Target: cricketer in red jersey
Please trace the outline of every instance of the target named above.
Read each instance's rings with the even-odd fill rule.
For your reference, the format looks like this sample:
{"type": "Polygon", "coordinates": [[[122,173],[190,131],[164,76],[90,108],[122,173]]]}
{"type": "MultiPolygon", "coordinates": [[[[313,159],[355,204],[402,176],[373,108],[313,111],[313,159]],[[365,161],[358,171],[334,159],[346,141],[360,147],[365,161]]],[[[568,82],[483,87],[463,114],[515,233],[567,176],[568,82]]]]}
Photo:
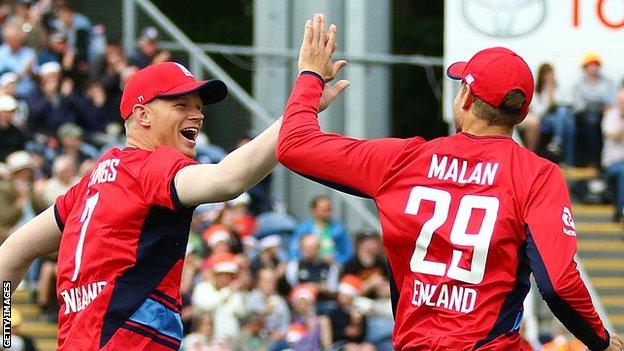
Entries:
{"type": "Polygon", "coordinates": [[[522,58],[508,49],[493,48],[480,51],[468,62],[457,63],[448,68],[450,78],[462,80],[462,87],[453,104],[458,134],[427,142],[421,138],[362,140],[321,132],[317,120],[318,100],[323,89],[323,76],[335,69],[328,48],[334,46],[335,26],[330,27],[327,41],[314,39],[323,28],[323,18],[316,17],[313,24],[307,24],[299,61],[300,75],[288,102],[278,140],[277,157],[279,162],[302,175],[344,191],[373,199],[376,203],[382,227],[383,241],[393,276],[393,305],[395,316],[393,343],[397,350],[519,350],[522,344],[518,331],[522,317],[522,303],[529,289],[529,274],[533,273],[541,293],[553,312],[573,334],[593,350],[622,350],[619,338],[608,333],[595,310],[575,263],[576,233],[566,184],[559,168],[517,144],[510,137],[514,124],[520,122],[526,115],[534,87],[531,71],[522,58]]]}
{"type": "MultiPolygon", "coordinates": [[[[178,350],[182,337],[180,282],[193,208],[200,203],[222,201],[236,197],[266,176],[276,166],[275,149],[281,118],[252,141],[230,154],[217,165],[195,165],[195,140],[203,123],[202,105],[223,101],[228,92],[222,81],[199,81],[182,65],[169,62],[146,67],[131,77],[124,89],[120,105],[121,115],[125,121],[127,142],[124,149],[113,148],[100,157],[92,171],[64,195],[59,197],[54,205],[11,235],[0,248],[0,280],[11,280],[15,288],[34,258],[59,250],[57,290],[60,306],[59,317],[58,350],[85,351],[97,350],[152,351],[178,350]]],[[[334,85],[323,98],[328,105],[342,88],[334,85]]]]}

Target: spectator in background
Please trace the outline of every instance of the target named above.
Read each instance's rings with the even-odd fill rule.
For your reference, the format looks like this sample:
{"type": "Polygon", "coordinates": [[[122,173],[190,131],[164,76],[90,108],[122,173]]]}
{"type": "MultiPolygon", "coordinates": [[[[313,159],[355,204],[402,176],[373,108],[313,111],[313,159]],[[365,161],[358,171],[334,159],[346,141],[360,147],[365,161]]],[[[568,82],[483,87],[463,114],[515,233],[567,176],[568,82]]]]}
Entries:
{"type": "Polygon", "coordinates": [[[45,46],[46,33],[41,23],[41,17],[42,15],[37,7],[31,7],[36,0],[15,0],[14,5],[14,15],[9,19],[7,23],[16,25],[22,29],[26,35],[25,42],[25,46],[27,46],[37,50],[45,46]]]}
{"type": "Polygon", "coordinates": [[[138,39],[138,51],[131,56],[129,60],[130,64],[139,68],[140,69],[147,67],[148,65],[170,61],[171,59],[171,55],[169,51],[160,49],[158,41],[159,34],[156,28],[151,26],[143,29],[138,39]]]}
{"type": "Polygon", "coordinates": [[[10,153],[24,149],[27,138],[23,132],[15,126],[13,120],[15,112],[18,106],[17,102],[11,95],[0,95],[0,160],[4,160],[10,153]]]}
{"type": "Polygon", "coordinates": [[[388,274],[388,268],[381,244],[379,233],[368,231],[357,233],[355,237],[356,253],[353,258],[346,263],[343,269],[343,274],[355,276],[362,281],[361,295],[372,299],[389,298],[390,294],[388,274]]]}
{"type": "Polygon", "coordinates": [[[267,340],[260,335],[265,326],[265,320],[261,313],[250,313],[242,318],[241,322],[242,328],[242,334],[235,340],[233,350],[238,351],[269,351],[269,346],[267,340]]]}
{"type": "Polygon", "coordinates": [[[192,295],[192,304],[196,313],[207,312],[213,313],[214,321],[214,335],[217,341],[223,340],[230,342],[238,336],[240,332],[239,318],[245,314],[244,293],[240,291],[240,287],[235,284],[236,276],[239,272],[239,266],[235,256],[226,252],[213,255],[205,261],[202,271],[202,275],[203,281],[197,284],[192,295]]]}
{"type": "Polygon", "coordinates": [[[316,303],[320,313],[324,313],[332,307],[334,303],[335,294],[337,290],[339,277],[339,267],[334,263],[331,264],[326,261],[321,259],[319,255],[320,241],[316,235],[312,234],[304,234],[300,240],[300,245],[301,259],[289,261],[287,265],[285,275],[287,282],[293,287],[305,283],[311,284],[319,295],[319,301],[316,303]]]}
{"type": "Polygon", "coordinates": [[[605,176],[610,180],[615,181],[615,198],[614,196],[615,213],[613,217],[613,222],[621,222],[624,209],[624,87],[618,90],[617,97],[617,105],[606,113],[602,123],[602,130],[604,137],[604,146],[602,152],[602,164],[605,169],[605,176]]]}
{"type": "Polygon", "coordinates": [[[332,327],[332,332],[334,345],[340,347],[346,351],[374,351],[375,347],[371,344],[365,341],[366,335],[366,325],[367,323],[365,314],[354,304],[354,300],[359,297],[362,291],[362,281],[357,277],[353,275],[346,275],[341,279],[338,291],[338,305],[330,311],[328,315],[330,319],[332,327]]]}
{"type": "Polygon", "coordinates": [[[211,313],[203,312],[205,313],[200,313],[194,318],[193,323],[192,332],[183,339],[181,346],[181,351],[224,351],[226,345],[219,347],[218,343],[214,342],[214,321],[211,313]]]}
{"type": "Polygon", "coordinates": [[[259,253],[252,261],[251,266],[252,273],[255,277],[261,269],[266,268],[273,270],[277,275],[278,279],[283,277],[286,266],[286,262],[279,257],[282,241],[280,236],[276,234],[271,234],[262,238],[258,241],[259,253]]]}
{"type": "Polygon", "coordinates": [[[37,85],[31,76],[37,71],[37,59],[35,51],[31,48],[23,46],[26,36],[22,28],[14,24],[5,24],[2,29],[4,43],[0,47],[0,73],[11,72],[17,74],[17,80],[16,93],[19,98],[26,98],[37,85]]]}
{"type": "Polygon", "coordinates": [[[16,99],[17,103],[17,108],[14,112],[12,121],[15,126],[19,129],[25,132],[27,129],[26,125],[28,117],[28,108],[27,103],[23,100],[17,100],[16,86],[18,77],[15,73],[11,72],[6,72],[0,76],[0,94],[8,95],[16,99]]]}
{"type": "Polygon", "coordinates": [[[249,311],[260,314],[265,320],[264,327],[261,333],[270,340],[273,345],[280,342],[285,338],[290,322],[290,312],[287,304],[283,297],[277,294],[277,282],[278,278],[275,272],[269,268],[263,268],[258,273],[256,280],[256,288],[249,293],[245,301],[249,311]]]}
{"type": "Polygon", "coordinates": [[[255,219],[249,212],[249,207],[251,200],[251,198],[248,193],[244,193],[233,199],[228,201],[227,205],[229,216],[231,219],[234,230],[238,237],[242,239],[252,234],[256,228],[255,219]]]}
{"type": "Polygon", "coordinates": [[[216,164],[220,162],[228,153],[222,148],[218,146],[211,143],[209,139],[204,132],[200,132],[197,137],[196,142],[196,156],[195,158],[198,163],[205,164],[216,164]]]}
{"type": "Polygon", "coordinates": [[[9,179],[17,190],[19,195],[16,203],[23,208],[22,216],[16,226],[20,226],[28,221],[35,216],[33,197],[34,168],[35,166],[32,158],[28,152],[20,150],[10,154],[6,157],[6,162],[9,173],[9,179]]]}
{"type": "Polygon", "coordinates": [[[547,146],[547,150],[558,157],[563,155],[563,162],[567,165],[574,165],[575,142],[575,133],[574,118],[568,107],[563,105],[561,99],[560,92],[556,81],[553,67],[547,63],[543,63],[538,69],[537,79],[535,87],[535,94],[530,106],[531,112],[539,118],[541,135],[550,134],[551,138],[547,146]]]}
{"type": "Polygon", "coordinates": [[[72,99],[73,85],[69,80],[64,80],[61,85],[61,67],[59,63],[55,62],[47,62],[41,66],[39,87],[33,90],[27,101],[29,114],[28,121],[28,129],[30,133],[38,133],[49,136],[55,135],[59,127],[64,123],[76,120],[76,114],[72,99]]]}
{"type": "Polygon", "coordinates": [[[315,351],[329,348],[332,342],[332,338],[331,323],[327,316],[318,315],[316,311],[315,306],[317,295],[315,287],[310,284],[302,284],[294,288],[289,295],[292,310],[293,324],[289,328],[286,339],[291,346],[298,351],[315,351]]]}
{"type": "Polygon", "coordinates": [[[582,65],[584,74],[582,79],[574,86],[573,95],[573,106],[576,117],[576,123],[577,129],[586,141],[586,155],[582,155],[580,162],[582,165],[599,166],[602,139],[600,126],[602,117],[604,112],[613,102],[613,85],[611,81],[601,75],[600,71],[602,63],[601,59],[597,54],[589,53],[583,57],[582,65]]]}
{"type": "MultiPolygon", "coordinates": [[[[210,254],[217,254],[225,252],[232,252],[233,241],[236,236],[231,232],[229,228],[222,224],[220,221],[221,213],[218,218],[215,221],[215,222],[205,229],[202,235],[204,242],[207,246],[210,254]]],[[[223,210],[220,211],[223,213],[223,210]]]]}
{"type": "Polygon", "coordinates": [[[82,127],[86,134],[86,139],[91,141],[104,134],[108,125],[119,117],[116,106],[113,106],[113,102],[109,100],[105,89],[99,81],[91,81],[86,84],[85,91],[74,98],[74,103],[76,106],[76,110],[81,112],[77,114],[77,123],[82,127]]]}
{"type": "Polygon", "coordinates": [[[301,236],[307,233],[312,233],[319,238],[320,246],[320,258],[331,263],[336,262],[343,265],[352,257],[353,253],[352,243],[343,224],[332,218],[332,206],[331,199],[327,196],[321,195],[313,198],[310,204],[312,214],[312,218],[303,222],[295,229],[291,243],[290,250],[290,259],[295,259],[300,257],[299,246],[301,236]]]}
{"type": "Polygon", "coordinates": [[[36,196],[40,198],[42,207],[48,207],[53,204],[58,196],[65,194],[70,187],[76,183],[79,179],[76,177],[77,169],[74,158],[68,155],[61,155],[54,159],[52,167],[52,177],[45,181],[41,188],[41,192],[36,196]]]}
{"type": "Polygon", "coordinates": [[[38,61],[39,65],[49,62],[55,62],[60,63],[69,61],[69,59],[64,59],[65,56],[69,55],[73,55],[70,50],[66,35],[62,32],[56,31],[50,34],[47,38],[47,42],[45,47],[41,50],[38,57],[38,61]]]}
{"type": "Polygon", "coordinates": [[[11,234],[15,226],[23,214],[23,207],[19,202],[19,193],[12,183],[4,179],[0,178],[0,208],[2,209],[0,212],[0,244],[11,234]]]}
{"type": "Polygon", "coordinates": [[[99,152],[93,146],[88,144],[83,141],[83,129],[73,123],[69,122],[70,123],[65,123],[59,127],[58,131],[59,147],[54,151],[54,156],[47,161],[52,163],[54,159],[60,155],[67,155],[72,158],[79,169],[83,167],[82,164],[97,158],[99,152]]]}
{"type": "Polygon", "coordinates": [[[75,55],[75,60],[84,66],[83,72],[87,72],[86,65],[88,61],[88,56],[91,28],[91,23],[87,17],[80,13],[78,13],[73,5],[69,0],[65,0],[56,8],[56,18],[52,22],[52,27],[66,36],[70,49],[75,55]]]}
{"type": "Polygon", "coordinates": [[[103,87],[107,95],[112,102],[112,105],[118,106],[121,94],[121,74],[129,65],[122,46],[118,43],[109,42],[107,44],[105,53],[94,58],[91,63],[90,68],[90,79],[93,81],[98,81],[103,87]]]}

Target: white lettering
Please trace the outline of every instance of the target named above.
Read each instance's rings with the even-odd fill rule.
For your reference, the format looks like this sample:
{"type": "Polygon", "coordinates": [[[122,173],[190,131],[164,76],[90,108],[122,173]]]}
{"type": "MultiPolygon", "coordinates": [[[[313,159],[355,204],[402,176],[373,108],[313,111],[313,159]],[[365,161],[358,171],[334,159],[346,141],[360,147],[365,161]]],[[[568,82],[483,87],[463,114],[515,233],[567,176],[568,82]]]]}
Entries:
{"type": "Polygon", "coordinates": [[[108,159],[101,162],[96,166],[92,172],[88,186],[90,187],[96,184],[106,183],[115,181],[117,177],[117,168],[120,163],[120,159],[108,159]]]}
{"type": "Polygon", "coordinates": [[[459,286],[444,284],[439,285],[424,283],[414,278],[414,286],[412,299],[411,303],[416,306],[427,306],[437,308],[442,308],[458,312],[467,313],[472,312],[475,307],[478,295],[475,289],[459,286]]]}
{"type": "Polygon", "coordinates": [[[466,184],[467,182],[467,181],[464,177],[466,173],[468,166],[467,161],[463,160],[462,163],[462,165],[461,172],[457,181],[460,184],[466,184]]]}
{"type": "Polygon", "coordinates": [[[447,156],[440,157],[436,154],[432,154],[431,161],[427,177],[430,179],[435,178],[446,181],[451,181],[460,184],[493,185],[499,167],[499,163],[483,162],[478,162],[472,165],[466,160],[462,160],[455,158],[451,158],[450,162],[447,156]],[[469,174],[468,178],[465,177],[469,174]]]}
{"type": "Polygon", "coordinates": [[[102,291],[108,282],[104,281],[100,281],[98,282],[90,283],[76,287],[61,291],[60,294],[64,301],[65,307],[64,314],[75,313],[86,309],[88,305],[92,303],[102,291]]]}
{"type": "Polygon", "coordinates": [[[482,163],[478,163],[475,167],[467,182],[470,183],[478,184],[481,178],[482,163]]]}
{"type": "Polygon", "coordinates": [[[453,158],[443,180],[452,180],[453,182],[457,182],[458,162],[457,158],[453,158]]]}
{"type": "Polygon", "coordinates": [[[428,175],[428,178],[434,178],[442,179],[444,172],[446,168],[447,158],[446,156],[442,157],[441,161],[439,162],[437,154],[433,154],[428,175]]]}
{"type": "Polygon", "coordinates": [[[486,183],[491,186],[492,185],[493,185],[495,175],[499,165],[498,163],[486,163],[485,166],[482,179],[480,183],[481,185],[485,185],[486,183]]]}

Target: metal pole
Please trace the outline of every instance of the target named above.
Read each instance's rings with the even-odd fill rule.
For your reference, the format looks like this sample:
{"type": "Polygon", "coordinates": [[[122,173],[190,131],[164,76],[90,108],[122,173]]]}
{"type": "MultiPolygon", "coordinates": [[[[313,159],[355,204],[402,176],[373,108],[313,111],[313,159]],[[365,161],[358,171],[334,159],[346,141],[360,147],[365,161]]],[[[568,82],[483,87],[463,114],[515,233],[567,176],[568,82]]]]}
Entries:
{"type": "Polygon", "coordinates": [[[136,47],[136,7],[133,0],[123,0],[122,28],[123,32],[123,44],[126,55],[130,55],[134,51],[136,47]]]}
{"type": "MultiPolygon", "coordinates": [[[[402,55],[375,53],[370,53],[360,54],[342,51],[336,51],[333,57],[345,59],[352,63],[393,65],[394,64],[404,64],[422,66],[433,66],[437,67],[443,65],[443,61],[442,57],[419,55],[402,55]]],[[[211,53],[237,55],[259,57],[271,57],[288,58],[294,60],[298,59],[299,51],[295,49],[266,48],[212,43],[196,43],[195,45],[205,53],[211,53]]],[[[184,46],[173,41],[163,41],[159,43],[161,47],[173,51],[179,51],[186,50],[184,46]]]]}

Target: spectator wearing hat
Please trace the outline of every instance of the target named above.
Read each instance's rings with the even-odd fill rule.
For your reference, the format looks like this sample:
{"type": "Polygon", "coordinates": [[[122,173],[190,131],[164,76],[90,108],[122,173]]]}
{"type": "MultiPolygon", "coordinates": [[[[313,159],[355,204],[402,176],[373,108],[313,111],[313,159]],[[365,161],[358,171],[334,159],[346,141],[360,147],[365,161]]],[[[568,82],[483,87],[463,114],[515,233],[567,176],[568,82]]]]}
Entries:
{"type": "Polygon", "coordinates": [[[265,324],[262,331],[263,335],[269,338],[273,344],[277,343],[284,339],[291,319],[288,305],[284,299],[277,292],[277,288],[278,276],[271,268],[263,268],[257,274],[255,287],[247,296],[246,301],[249,311],[259,313],[265,320],[265,324]]]}
{"type": "Polygon", "coordinates": [[[14,112],[12,121],[15,126],[21,130],[26,131],[27,129],[26,123],[28,116],[28,106],[25,100],[17,98],[16,88],[18,76],[12,72],[6,72],[0,76],[0,94],[4,95],[8,95],[14,98],[17,102],[17,107],[14,112]]]}
{"type": "Polygon", "coordinates": [[[259,251],[258,255],[252,260],[251,266],[251,270],[254,276],[263,268],[268,268],[274,271],[278,276],[278,278],[283,277],[286,265],[285,260],[280,256],[280,252],[282,240],[280,236],[276,234],[271,234],[259,239],[257,244],[259,251]]]}
{"type": "Polygon", "coordinates": [[[159,44],[159,34],[157,28],[149,26],[143,29],[138,39],[138,51],[133,54],[129,59],[130,64],[139,68],[140,69],[147,67],[148,65],[165,62],[171,60],[171,55],[169,51],[160,49],[159,44]]]}
{"type": "Polygon", "coordinates": [[[18,191],[19,196],[17,202],[23,209],[23,214],[16,226],[20,226],[35,216],[35,213],[33,197],[33,185],[35,164],[33,159],[28,152],[21,150],[12,153],[7,156],[6,162],[9,173],[9,179],[18,191]]]}
{"type": "Polygon", "coordinates": [[[77,120],[77,116],[76,105],[74,104],[73,83],[70,79],[66,78],[61,81],[61,67],[59,63],[55,62],[48,62],[41,65],[40,70],[40,80],[38,88],[34,89],[27,101],[29,113],[28,124],[28,130],[32,133],[39,133],[48,136],[54,136],[60,126],[64,123],[77,120]]]}
{"type": "Polygon", "coordinates": [[[582,165],[599,166],[602,143],[601,127],[601,120],[604,112],[613,104],[614,88],[613,83],[601,74],[602,59],[596,53],[587,53],[583,58],[582,62],[583,72],[583,78],[574,86],[573,93],[573,106],[576,118],[576,122],[577,130],[582,134],[585,141],[586,147],[582,149],[586,153],[580,154],[578,162],[582,165]]]}
{"type": "Polygon", "coordinates": [[[613,222],[621,222],[624,209],[624,87],[618,89],[616,105],[606,113],[602,123],[602,130],[604,137],[604,146],[602,152],[602,164],[605,170],[605,174],[606,178],[615,182],[615,195],[614,199],[615,211],[613,218],[613,222]]]}
{"type": "Polygon", "coordinates": [[[314,285],[319,295],[319,299],[317,304],[321,314],[327,311],[335,304],[334,300],[338,285],[339,277],[339,268],[336,263],[331,264],[326,261],[321,259],[319,254],[320,248],[320,241],[317,235],[311,234],[306,234],[301,237],[300,246],[301,258],[297,260],[293,260],[289,261],[286,267],[285,274],[286,279],[290,286],[296,286],[303,283],[308,283],[314,285]]]}
{"type": "Polygon", "coordinates": [[[14,0],[14,15],[8,19],[8,23],[16,25],[22,29],[26,35],[25,41],[25,45],[39,51],[45,44],[46,34],[41,22],[41,17],[42,15],[37,7],[33,7],[35,0],[14,0]]]}
{"type": "Polygon", "coordinates": [[[19,193],[13,184],[7,180],[0,179],[0,207],[3,211],[0,211],[0,244],[11,234],[16,224],[17,224],[23,213],[23,207],[19,202],[19,193]]]}
{"type": "Polygon", "coordinates": [[[354,275],[345,275],[340,282],[338,290],[338,305],[330,311],[328,315],[331,321],[333,339],[334,345],[341,345],[345,351],[360,350],[364,351],[375,350],[373,345],[365,341],[366,335],[366,325],[367,323],[365,314],[354,304],[354,300],[360,296],[362,292],[362,280],[354,275]]]}
{"type": "Polygon", "coordinates": [[[48,159],[47,162],[51,165],[54,159],[60,155],[67,155],[71,157],[76,165],[78,165],[78,169],[82,168],[83,163],[87,163],[98,157],[98,152],[96,148],[91,145],[84,142],[83,137],[84,134],[82,128],[71,122],[62,124],[59,128],[57,135],[58,137],[59,145],[54,151],[53,157],[48,159]]]}
{"type": "Polygon", "coordinates": [[[11,95],[0,95],[0,160],[4,160],[10,153],[23,149],[27,140],[27,138],[24,132],[15,126],[13,120],[14,114],[18,106],[17,102],[11,95]]]}
{"type": "Polygon", "coordinates": [[[307,233],[312,233],[318,237],[320,242],[320,257],[330,263],[335,262],[343,265],[353,256],[353,249],[351,241],[347,232],[343,224],[332,218],[332,205],[331,200],[328,196],[320,195],[313,198],[309,205],[313,217],[303,222],[295,229],[290,246],[290,259],[295,259],[300,257],[299,246],[299,241],[301,236],[307,233]]]}
{"type": "Polygon", "coordinates": [[[2,29],[4,43],[0,47],[0,72],[12,72],[16,74],[18,78],[17,82],[16,93],[19,98],[26,98],[35,87],[36,85],[32,77],[33,73],[37,71],[37,60],[35,51],[32,48],[24,46],[25,34],[21,27],[15,24],[6,23],[2,29]]]}
{"type": "Polygon", "coordinates": [[[245,192],[234,199],[228,201],[227,204],[229,214],[233,223],[232,224],[235,230],[235,232],[241,239],[250,235],[256,230],[255,218],[249,213],[249,209],[251,198],[249,194],[245,192]]]}
{"type": "Polygon", "coordinates": [[[240,327],[238,319],[245,314],[244,294],[235,284],[236,276],[239,272],[239,266],[236,257],[230,253],[225,252],[213,255],[206,260],[202,268],[202,273],[203,281],[197,284],[192,295],[192,303],[193,307],[196,312],[209,312],[213,314],[215,329],[214,334],[216,339],[230,341],[236,338],[240,332],[240,327]]]}
{"type": "Polygon", "coordinates": [[[232,234],[228,231],[226,227],[221,224],[217,223],[212,225],[204,231],[203,235],[205,243],[206,243],[209,249],[211,254],[217,254],[225,252],[232,252],[231,248],[232,234]]]}
{"type": "Polygon", "coordinates": [[[332,342],[332,338],[331,323],[328,317],[323,315],[318,315],[315,306],[317,299],[317,292],[315,286],[311,284],[302,284],[293,288],[289,295],[289,301],[291,305],[293,322],[287,333],[286,339],[288,343],[292,345],[295,350],[310,351],[325,349],[329,348],[332,342]]]}

